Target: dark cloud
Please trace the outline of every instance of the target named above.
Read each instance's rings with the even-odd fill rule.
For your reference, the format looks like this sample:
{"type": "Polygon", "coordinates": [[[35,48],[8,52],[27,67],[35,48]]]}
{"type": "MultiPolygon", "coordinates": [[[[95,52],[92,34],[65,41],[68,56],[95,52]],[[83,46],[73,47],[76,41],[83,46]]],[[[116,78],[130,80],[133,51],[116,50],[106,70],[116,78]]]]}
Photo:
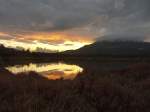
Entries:
{"type": "MultiPolygon", "coordinates": [[[[72,33],[75,29],[82,30],[77,32],[76,31],[73,33],[83,33],[81,31],[83,31],[85,35],[85,33],[90,34],[94,37],[98,37],[102,35],[117,35],[115,34],[122,35],[130,35],[131,38],[137,36],[141,36],[141,38],[148,37],[150,30],[150,0],[0,0],[0,30],[4,32],[9,32],[19,34],[17,33],[41,32],[65,31],[67,31],[72,29],[72,33]]],[[[122,39],[125,36],[121,36],[122,39]]]]}

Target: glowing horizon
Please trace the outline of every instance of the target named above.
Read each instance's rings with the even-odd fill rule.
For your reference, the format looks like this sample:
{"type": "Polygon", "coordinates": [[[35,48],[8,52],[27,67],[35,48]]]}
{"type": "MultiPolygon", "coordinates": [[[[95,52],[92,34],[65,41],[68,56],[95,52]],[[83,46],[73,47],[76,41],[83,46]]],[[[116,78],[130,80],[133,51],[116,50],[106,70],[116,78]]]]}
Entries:
{"type": "Polygon", "coordinates": [[[5,47],[16,48],[23,48],[24,50],[28,50],[28,49],[33,52],[34,51],[38,50],[39,48],[45,50],[43,49],[48,50],[52,52],[60,52],[68,50],[75,50],[80,48],[86,45],[93,43],[93,42],[94,41],[89,38],[85,38],[81,36],[73,35],[68,35],[64,33],[41,33],[26,35],[28,34],[22,35],[12,36],[8,34],[6,34],[2,32],[0,32],[0,44],[4,45],[5,47]],[[9,39],[6,38],[8,37],[9,39]]]}

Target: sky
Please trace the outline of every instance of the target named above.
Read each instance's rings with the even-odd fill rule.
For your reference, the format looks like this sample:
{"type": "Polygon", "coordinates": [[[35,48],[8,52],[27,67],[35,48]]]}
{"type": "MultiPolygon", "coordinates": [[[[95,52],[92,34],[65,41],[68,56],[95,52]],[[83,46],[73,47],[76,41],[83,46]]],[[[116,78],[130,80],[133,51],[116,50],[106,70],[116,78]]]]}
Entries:
{"type": "Polygon", "coordinates": [[[59,51],[72,50],[77,49],[85,45],[90,44],[98,40],[117,39],[128,39],[138,41],[150,41],[150,8],[150,0],[0,0],[0,44],[3,44],[8,47],[30,49],[31,51],[35,51],[38,48],[46,49],[52,51],[59,51]]]}

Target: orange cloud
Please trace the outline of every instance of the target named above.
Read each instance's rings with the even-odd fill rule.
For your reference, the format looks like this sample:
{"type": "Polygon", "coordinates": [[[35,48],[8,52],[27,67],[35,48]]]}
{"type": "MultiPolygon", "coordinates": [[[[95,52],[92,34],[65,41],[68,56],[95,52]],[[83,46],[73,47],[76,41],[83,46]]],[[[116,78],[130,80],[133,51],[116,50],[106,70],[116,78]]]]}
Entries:
{"type": "Polygon", "coordinates": [[[73,50],[78,49],[86,45],[93,43],[93,41],[90,37],[86,37],[77,35],[73,35],[65,33],[36,33],[20,35],[15,35],[15,38],[6,39],[3,37],[7,36],[9,37],[13,37],[12,35],[6,34],[2,32],[0,32],[0,44],[4,44],[7,48],[8,46],[14,48],[19,47],[23,47],[25,49],[31,49],[29,50],[34,51],[38,48],[46,49],[48,50],[62,52],[60,51],[73,50]],[[31,44],[30,42],[31,40],[31,44]]]}
{"type": "Polygon", "coordinates": [[[8,36],[8,34],[1,32],[0,31],[0,36],[8,36]]]}
{"type": "Polygon", "coordinates": [[[86,42],[93,42],[93,40],[89,37],[85,37],[77,35],[72,35],[64,33],[33,33],[35,34],[25,35],[23,37],[24,39],[33,40],[45,41],[52,42],[60,42],[71,41],[86,42]]]}

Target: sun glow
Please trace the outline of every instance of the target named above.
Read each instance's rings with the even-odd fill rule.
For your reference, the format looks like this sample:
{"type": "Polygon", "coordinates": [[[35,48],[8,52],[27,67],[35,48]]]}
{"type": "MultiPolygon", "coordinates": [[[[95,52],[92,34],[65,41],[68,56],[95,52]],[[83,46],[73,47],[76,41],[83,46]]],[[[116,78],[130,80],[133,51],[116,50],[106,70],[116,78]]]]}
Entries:
{"type": "Polygon", "coordinates": [[[20,47],[26,50],[35,51],[36,51],[40,48],[41,49],[46,49],[46,51],[55,52],[60,52],[68,50],[75,50],[80,48],[84,46],[92,43],[93,41],[87,38],[73,35],[69,35],[62,33],[49,33],[39,34],[23,35],[18,37],[12,38],[8,38],[13,36],[0,32],[0,44],[2,44],[6,46],[7,47],[16,48],[20,48],[20,47]],[[7,39],[5,39],[5,36],[7,36],[7,39]]]}
{"type": "Polygon", "coordinates": [[[58,32],[60,33],[54,32],[56,33],[35,33],[28,35],[24,35],[22,36],[24,39],[31,40],[47,41],[48,42],[59,42],[72,41],[76,41],[84,43],[84,42],[87,43],[88,43],[93,41],[91,38],[86,36],[86,37],[78,35],[71,34],[73,35],[62,32],[58,32]]]}

